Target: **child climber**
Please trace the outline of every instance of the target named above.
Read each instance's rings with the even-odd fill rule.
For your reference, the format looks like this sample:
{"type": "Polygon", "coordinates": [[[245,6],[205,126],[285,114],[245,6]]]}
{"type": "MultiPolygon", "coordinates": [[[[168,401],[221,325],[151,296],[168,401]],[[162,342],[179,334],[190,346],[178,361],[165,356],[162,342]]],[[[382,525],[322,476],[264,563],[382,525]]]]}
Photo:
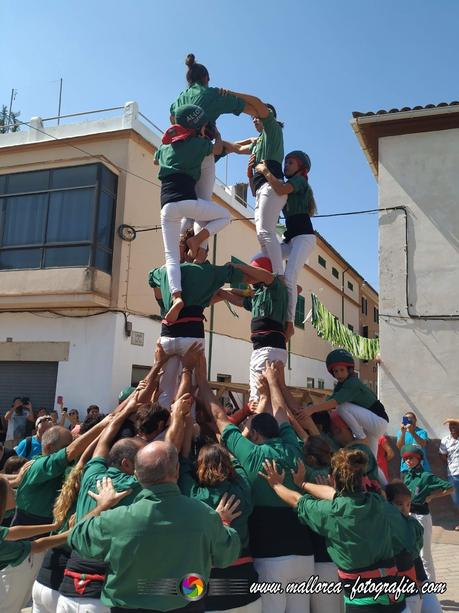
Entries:
{"type": "Polygon", "coordinates": [[[423,457],[423,450],[419,447],[415,445],[405,445],[401,451],[402,457],[408,467],[408,471],[403,473],[404,482],[412,494],[411,511],[412,516],[415,517],[424,528],[424,542],[421,557],[428,577],[430,581],[435,581],[435,572],[431,550],[432,524],[432,519],[429,507],[429,503],[432,499],[450,495],[452,492],[452,487],[449,482],[440,478],[425,470],[421,464],[423,457]]]}
{"type": "Polygon", "coordinates": [[[310,217],[317,213],[316,205],[311,187],[308,182],[308,176],[311,166],[310,157],[302,151],[296,150],[287,154],[284,163],[284,174],[287,180],[283,182],[272,173],[265,162],[263,161],[255,167],[256,171],[261,173],[278,196],[287,196],[287,201],[283,209],[283,214],[285,219],[286,229],[281,247],[282,258],[287,261],[285,269],[285,278],[289,295],[286,332],[289,339],[294,333],[294,320],[297,298],[297,280],[300,269],[304,266],[316,243],[316,238],[310,217]]]}
{"type": "Polygon", "coordinates": [[[195,257],[200,244],[211,235],[216,233],[226,226],[230,220],[229,211],[210,201],[198,198],[196,194],[196,183],[200,176],[202,160],[207,156],[221,153],[222,143],[220,135],[216,133],[215,145],[203,135],[208,121],[203,109],[195,105],[185,105],[175,110],[175,124],[168,128],[163,137],[162,144],[156,153],[155,161],[160,167],[158,176],[161,181],[161,222],[167,272],[171,292],[173,299],[172,305],[164,318],[173,323],[184,306],[181,293],[180,250],[180,234],[182,218],[191,218],[204,223],[202,228],[187,245],[190,249],[191,255],[195,257]]]}
{"type": "Polygon", "coordinates": [[[337,408],[337,413],[346,423],[352,431],[353,437],[368,445],[375,457],[377,456],[378,439],[386,430],[389,419],[383,405],[377,398],[373,391],[362,382],[354,371],[354,357],[344,349],[337,349],[328,354],[326,362],[327,369],[338,381],[331,396],[324,402],[306,407],[303,411],[310,415],[320,411],[328,411],[337,408]]]}

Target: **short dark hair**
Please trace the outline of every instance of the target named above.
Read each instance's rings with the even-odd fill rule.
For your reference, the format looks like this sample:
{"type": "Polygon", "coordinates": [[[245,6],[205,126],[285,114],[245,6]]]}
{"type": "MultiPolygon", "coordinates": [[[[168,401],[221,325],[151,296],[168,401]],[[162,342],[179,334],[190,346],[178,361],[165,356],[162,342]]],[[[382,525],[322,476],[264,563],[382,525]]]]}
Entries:
{"type": "Polygon", "coordinates": [[[136,422],[137,432],[146,435],[153,433],[158,427],[161,421],[167,423],[171,413],[166,409],[162,408],[157,401],[153,403],[147,403],[143,404],[137,409],[136,418],[136,422]]]}
{"type": "Polygon", "coordinates": [[[23,465],[29,461],[26,457],[20,456],[15,455],[8,458],[4,465],[3,470],[3,474],[17,474],[20,470],[23,465]]]}
{"type": "Polygon", "coordinates": [[[271,415],[267,413],[261,413],[254,416],[252,420],[250,428],[254,430],[264,437],[269,439],[270,438],[274,438],[279,436],[279,426],[275,418],[271,415]]]}
{"type": "Polygon", "coordinates": [[[100,409],[98,405],[92,404],[93,405],[89,405],[87,409],[87,413],[88,415],[90,411],[94,409],[98,409],[96,410],[100,411],[100,409]]]}
{"type": "Polygon", "coordinates": [[[388,501],[391,502],[398,496],[409,497],[411,498],[412,495],[409,489],[402,480],[394,480],[386,485],[385,490],[386,496],[388,501]]]}
{"type": "Polygon", "coordinates": [[[331,434],[331,420],[330,415],[328,411],[322,411],[315,413],[311,416],[313,421],[317,425],[321,425],[324,433],[331,434]]]}
{"type": "Polygon", "coordinates": [[[81,435],[87,432],[105,418],[100,414],[96,416],[87,416],[86,418],[81,425],[80,430],[80,435],[81,435]]]}
{"type": "Polygon", "coordinates": [[[204,65],[196,63],[194,54],[191,53],[186,56],[185,64],[188,68],[186,75],[187,82],[190,86],[196,83],[203,85],[205,80],[206,82],[209,78],[209,74],[207,69],[204,65]]]}
{"type": "Polygon", "coordinates": [[[139,450],[139,444],[132,439],[128,438],[124,438],[116,442],[111,449],[108,457],[109,465],[121,470],[122,462],[124,458],[134,463],[136,455],[139,450]]]}

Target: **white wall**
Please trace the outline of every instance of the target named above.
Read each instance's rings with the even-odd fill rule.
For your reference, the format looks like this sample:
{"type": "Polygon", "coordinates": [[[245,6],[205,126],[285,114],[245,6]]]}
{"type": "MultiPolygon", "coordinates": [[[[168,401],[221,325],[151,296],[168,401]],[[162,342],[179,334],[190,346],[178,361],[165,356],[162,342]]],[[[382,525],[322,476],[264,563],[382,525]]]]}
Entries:
{"type": "MultiPolygon", "coordinates": [[[[459,315],[459,129],[381,138],[379,142],[379,191],[381,208],[402,205],[408,206],[408,271],[410,312],[416,315],[459,315]]],[[[403,413],[409,409],[414,410],[431,436],[440,437],[445,430],[442,423],[446,417],[457,414],[457,392],[459,385],[458,351],[459,347],[459,321],[409,318],[406,305],[405,221],[402,212],[387,212],[380,215],[380,331],[382,364],[380,370],[380,396],[391,418],[390,433],[398,429],[403,413]]]]}
{"type": "MultiPolygon", "coordinates": [[[[160,332],[160,323],[141,316],[129,316],[133,331],[144,332],[144,347],[132,345],[131,338],[126,336],[124,331],[125,317],[120,313],[108,313],[91,317],[61,317],[49,314],[2,313],[0,317],[1,340],[11,337],[14,342],[51,341],[70,342],[69,360],[59,362],[57,379],[56,396],[62,395],[66,406],[83,410],[91,403],[98,404],[105,412],[115,406],[118,393],[131,383],[132,365],[151,366],[156,341],[160,332]]],[[[211,371],[212,379],[216,379],[217,373],[231,374],[233,382],[248,383],[251,343],[214,333],[213,340],[211,371]]],[[[291,354],[291,370],[286,371],[287,382],[292,385],[306,386],[306,377],[314,377],[316,386],[318,378],[323,379],[326,387],[333,387],[333,380],[328,373],[323,362],[291,354]]],[[[209,353],[209,335],[206,333],[206,353],[209,353]]]]}

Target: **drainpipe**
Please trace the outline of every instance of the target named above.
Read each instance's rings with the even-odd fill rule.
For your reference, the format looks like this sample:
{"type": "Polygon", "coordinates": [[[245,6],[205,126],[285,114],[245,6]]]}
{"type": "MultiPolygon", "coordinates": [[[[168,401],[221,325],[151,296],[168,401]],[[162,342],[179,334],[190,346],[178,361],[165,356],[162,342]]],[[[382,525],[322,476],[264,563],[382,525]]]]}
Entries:
{"type": "MultiPolygon", "coordinates": [[[[208,373],[207,375],[209,382],[211,379],[212,351],[213,347],[214,319],[214,313],[215,307],[212,303],[211,307],[210,316],[209,344],[208,357],[208,373]]],[[[217,238],[218,236],[214,233],[213,242],[213,249],[212,264],[215,265],[216,263],[217,238]]]]}

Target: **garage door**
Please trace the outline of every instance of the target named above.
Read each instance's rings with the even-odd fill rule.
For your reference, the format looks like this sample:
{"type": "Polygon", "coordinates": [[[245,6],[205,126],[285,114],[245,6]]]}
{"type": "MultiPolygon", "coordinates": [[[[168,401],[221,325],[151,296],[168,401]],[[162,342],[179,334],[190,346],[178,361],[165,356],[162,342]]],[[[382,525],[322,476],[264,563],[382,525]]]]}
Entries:
{"type": "Polygon", "coordinates": [[[58,362],[22,362],[4,361],[0,363],[0,408],[2,415],[11,405],[12,401],[15,396],[25,396],[29,397],[34,409],[41,407],[45,407],[49,409],[54,408],[55,404],[55,398],[58,362]]]}

